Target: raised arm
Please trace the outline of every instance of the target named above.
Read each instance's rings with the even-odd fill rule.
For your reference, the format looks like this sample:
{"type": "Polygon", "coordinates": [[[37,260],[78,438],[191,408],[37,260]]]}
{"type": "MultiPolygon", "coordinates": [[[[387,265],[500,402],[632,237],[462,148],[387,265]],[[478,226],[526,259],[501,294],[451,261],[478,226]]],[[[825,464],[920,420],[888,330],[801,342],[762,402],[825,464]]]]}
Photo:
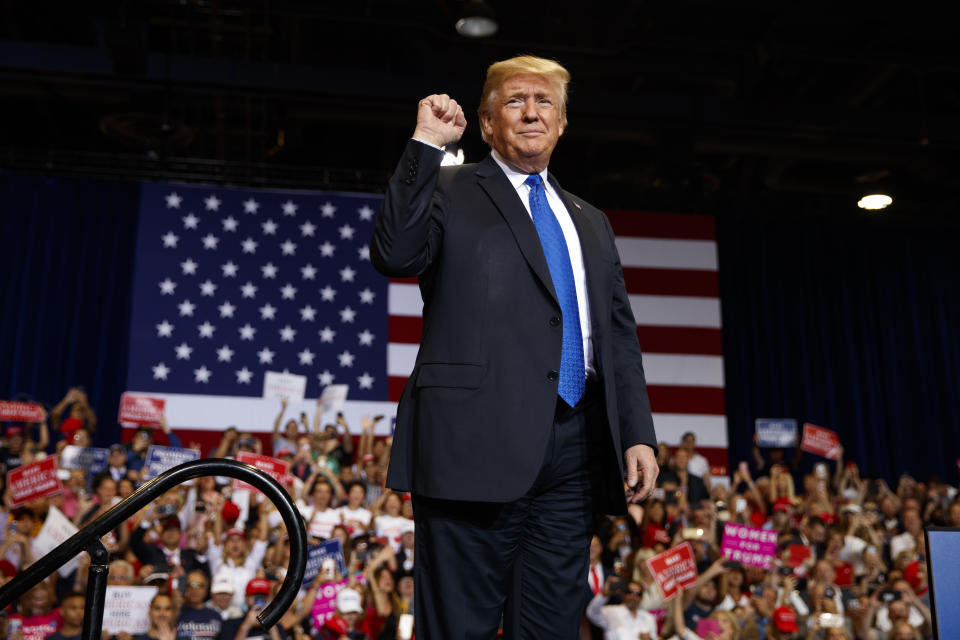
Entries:
{"type": "Polygon", "coordinates": [[[273,436],[276,437],[278,436],[288,402],[286,398],[281,398],[281,408],[279,413],[275,419],[273,426],[273,436]]]}

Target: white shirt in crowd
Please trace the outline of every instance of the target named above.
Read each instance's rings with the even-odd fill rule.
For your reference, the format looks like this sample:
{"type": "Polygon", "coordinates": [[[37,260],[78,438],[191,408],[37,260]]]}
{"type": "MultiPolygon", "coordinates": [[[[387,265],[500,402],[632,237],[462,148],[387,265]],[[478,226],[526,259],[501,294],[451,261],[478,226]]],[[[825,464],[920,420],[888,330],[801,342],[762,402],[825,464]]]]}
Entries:
{"type": "Polygon", "coordinates": [[[592,624],[603,629],[605,640],[614,640],[637,639],[641,633],[648,633],[652,639],[657,637],[657,627],[655,617],[639,607],[634,614],[624,605],[607,605],[608,598],[599,592],[589,603],[586,610],[586,616],[592,624]]]}

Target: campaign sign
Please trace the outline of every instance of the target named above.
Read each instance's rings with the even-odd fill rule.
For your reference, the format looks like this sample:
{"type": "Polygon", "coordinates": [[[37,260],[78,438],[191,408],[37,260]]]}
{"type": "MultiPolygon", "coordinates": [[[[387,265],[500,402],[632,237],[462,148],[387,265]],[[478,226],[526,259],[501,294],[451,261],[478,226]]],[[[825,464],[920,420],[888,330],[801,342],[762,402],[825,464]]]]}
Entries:
{"type": "Polygon", "coordinates": [[[730,560],[746,565],[770,569],[773,565],[773,561],[776,555],[777,541],[777,532],[739,524],[727,523],[724,527],[724,532],[721,547],[723,555],[730,560]]]}
{"type": "Polygon", "coordinates": [[[788,554],[787,565],[794,568],[797,568],[803,565],[809,557],[813,554],[810,546],[799,544],[792,544],[788,546],[788,554]]]}
{"type": "Polygon", "coordinates": [[[838,459],[840,443],[837,433],[829,429],[808,423],[803,424],[803,434],[801,444],[801,450],[816,454],[828,459],[838,459]]]}
{"type": "MultiPolygon", "coordinates": [[[[249,452],[239,452],[236,457],[236,460],[250,465],[267,474],[274,478],[281,486],[285,485],[289,476],[289,465],[287,462],[274,458],[249,452]]],[[[236,489],[258,490],[254,487],[245,481],[240,480],[236,480],[236,489]]]]}
{"type": "Polygon", "coordinates": [[[303,581],[303,585],[310,586],[320,572],[323,562],[329,558],[336,562],[337,567],[341,576],[346,576],[346,566],[340,539],[333,539],[308,547],[308,554],[305,572],[303,581]]]}
{"type": "MultiPolygon", "coordinates": [[[[40,531],[31,541],[31,546],[34,556],[38,558],[43,556],[50,552],[76,533],[78,529],[57,507],[50,505],[47,516],[40,531]]],[[[84,553],[80,552],[77,556],[65,562],[58,570],[59,576],[66,578],[77,569],[79,560],[84,553]]]]}
{"type": "Polygon", "coordinates": [[[333,411],[338,412],[343,410],[349,389],[349,385],[340,384],[329,385],[323,389],[322,393],[319,399],[323,412],[328,412],[333,411]]]}
{"type": "Polygon", "coordinates": [[[294,374],[269,371],[266,371],[264,376],[263,393],[263,398],[276,400],[283,399],[293,402],[299,402],[304,399],[307,380],[306,376],[294,374]]]}
{"type": "Polygon", "coordinates": [[[51,457],[7,472],[7,484],[11,492],[11,506],[15,508],[33,500],[49,495],[60,493],[62,489],[62,485],[57,473],[56,458],[51,457]]]}
{"type": "Polygon", "coordinates": [[[148,449],[144,468],[146,471],[144,479],[150,479],[159,475],[169,469],[177,466],[183,463],[196,460],[201,456],[197,450],[155,445],[151,445],[148,449]]]}
{"type": "Polygon", "coordinates": [[[33,403],[6,401],[0,401],[0,421],[23,422],[40,422],[44,420],[45,414],[42,405],[33,403]]]}
{"type": "Polygon", "coordinates": [[[164,415],[165,399],[123,393],[121,399],[118,422],[149,426],[160,424],[164,415]]]}
{"type": "Polygon", "coordinates": [[[756,444],[760,447],[769,448],[791,447],[796,445],[797,441],[797,421],[793,419],[758,419],[755,420],[755,427],[757,438],[756,444]]]}
{"type": "Polygon", "coordinates": [[[648,559],[647,566],[656,580],[665,601],[677,594],[678,586],[688,587],[694,583],[698,576],[696,562],[689,542],[685,542],[648,559]]]}
{"type": "Polygon", "coordinates": [[[123,632],[133,635],[144,634],[150,629],[150,623],[148,615],[152,598],[157,594],[158,588],[154,586],[125,586],[107,585],[106,590],[102,626],[102,630],[112,635],[116,635],[123,632]]]}
{"type": "Polygon", "coordinates": [[[314,630],[318,630],[322,628],[326,621],[334,615],[336,610],[336,597],[342,589],[347,588],[348,579],[344,578],[337,582],[324,583],[318,590],[311,613],[314,630]]]}
{"type": "Polygon", "coordinates": [[[90,477],[107,469],[108,465],[109,449],[90,447],[80,447],[72,445],[66,445],[60,455],[60,467],[64,469],[80,469],[86,471],[90,477]]]}

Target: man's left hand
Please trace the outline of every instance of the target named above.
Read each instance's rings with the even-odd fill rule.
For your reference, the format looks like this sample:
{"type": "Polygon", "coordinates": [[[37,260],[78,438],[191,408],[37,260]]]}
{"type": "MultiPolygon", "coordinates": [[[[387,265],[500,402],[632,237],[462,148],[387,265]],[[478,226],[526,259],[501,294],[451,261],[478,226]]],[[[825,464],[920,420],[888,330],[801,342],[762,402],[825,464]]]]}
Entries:
{"type": "Polygon", "coordinates": [[[628,488],[635,489],[629,502],[638,502],[648,497],[653,490],[659,473],[659,467],[656,461],[655,450],[646,444],[638,444],[627,449],[624,455],[626,464],[628,488]]]}

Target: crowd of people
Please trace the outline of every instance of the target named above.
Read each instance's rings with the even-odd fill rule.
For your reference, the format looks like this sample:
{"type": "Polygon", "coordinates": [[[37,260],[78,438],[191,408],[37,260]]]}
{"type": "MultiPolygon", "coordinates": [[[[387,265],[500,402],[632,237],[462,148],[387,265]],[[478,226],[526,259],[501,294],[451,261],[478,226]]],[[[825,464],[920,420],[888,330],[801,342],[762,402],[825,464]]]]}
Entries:
{"type": "MultiPolygon", "coordinates": [[[[740,463],[730,476],[714,477],[691,432],[675,448],[661,442],[658,459],[662,472],[653,496],[641,504],[631,504],[627,515],[602,519],[592,543],[582,602],[569,603],[584,610],[581,638],[593,640],[653,640],[659,638],[743,640],[825,639],[920,640],[933,635],[922,528],[927,524],[960,526],[958,490],[934,479],[924,483],[904,475],[892,490],[885,481],[862,478],[854,462],[820,461],[803,474],[804,457],[782,449],[754,449],[754,459],[740,463]],[[721,555],[725,524],[736,523],[776,532],[777,554],[770,568],[742,565],[721,555]],[[683,543],[691,545],[698,570],[696,581],[665,600],[646,560],[683,543]]],[[[110,554],[109,585],[159,587],[148,608],[149,630],[139,636],[117,633],[117,640],[185,640],[189,638],[233,640],[388,640],[415,636],[413,564],[415,527],[410,498],[384,488],[390,440],[373,436],[377,418],[365,418],[356,439],[341,416],[323,426],[319,406],[315,416],[289,416],[282,402],[269,443],[228,427],[207,457],[233,457],[244,451],[273,456],[290,464],[286,486],[304,520],[310,544],[339,539],[347,571],[327,560],[275,627],[264,630],[255,617],[274,596],[287,570],[289,545],[283,521],[271,502],[226,478],[206,477],[169,491],[102,538],[110,554]],[[331,600],[328,609],[314,606],[322,599],[331,600]]],[[[60,469],[63,491],[12,508],[10,489],[4,485],[0,535],[0,585],[37,560],[31,544],[54,508],[80,528],[135,490],[143,480],[146,454],[152,442],[183,446],[175,431],[163,423],[137,429],[128,442],[110,445],[107,470],[92,477],[81,469],[60,469]]],[[[71,640],[81,633],[88,556],[82,553],[75,571],[57,571],[0,614],[0,640],[71,640]]],[[[71,389],[40,423],[6,423],[0,448],[1,474],[50,456],[59,459],[65,445],[90,446],[98,421],[82,389],[71,389]]]]}

